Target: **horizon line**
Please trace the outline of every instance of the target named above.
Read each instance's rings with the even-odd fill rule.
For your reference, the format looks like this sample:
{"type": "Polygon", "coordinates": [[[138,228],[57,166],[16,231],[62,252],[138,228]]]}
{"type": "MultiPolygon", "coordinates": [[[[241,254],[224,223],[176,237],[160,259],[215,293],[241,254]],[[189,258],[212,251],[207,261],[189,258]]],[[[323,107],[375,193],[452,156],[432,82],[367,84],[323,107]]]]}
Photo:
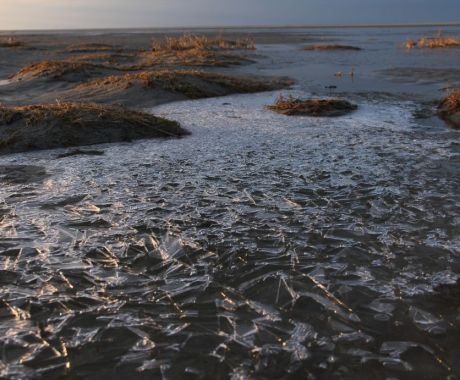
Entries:
{"type": "Polygon", "coordinates": [[[119,31],[128,30],[137,31],[160,30],[202,29],[283,29],[293,29],[300,28],[307,29],[357,28],[381,28],[385,27],[390,28],[432,27],[460,26],[460,22],[457,21],[453,22],[430,22],[412,23],[378,24],[315,24],[309,25],[295,24],[291,25],[281,24],[227,25],[219,26],[215,25],[173,26],[169,26],[157,27],[153,26],[131,27],[112,27],[94,28],[90,27],[78,28],[72,28],[30,29],[1,29],[0,33],[11,32],[15,33],[28,32],[56,32],[79,31],[119,31]]]}

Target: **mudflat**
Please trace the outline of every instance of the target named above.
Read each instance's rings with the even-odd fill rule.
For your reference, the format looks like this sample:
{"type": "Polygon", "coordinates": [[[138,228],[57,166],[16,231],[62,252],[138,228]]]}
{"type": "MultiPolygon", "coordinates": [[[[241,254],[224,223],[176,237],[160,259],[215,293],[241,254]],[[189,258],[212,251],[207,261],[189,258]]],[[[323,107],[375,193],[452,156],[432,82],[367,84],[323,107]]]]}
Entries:
{"type": "Polygon", "coordinates": [[[284,78],[273,79],[260,77],[224,74],[212,69],[248,64],[254,61],[249,56],[256,48],[252,39],[240,37],[233,39],[221,36],[191,35],[168,36],[164,35],[147,37],[143,34],[133,34],[128,38],[121,34],[111,34],[103,36],[57,34],[53,35],[44,34],[15,37],[0,37],[2,58],[6,62],[0,75],[5,77],[0,84],[0,101],[3,106],[1,110],[0,136],[1,140],[0,154],[31,150],[122,141],[134,139],[183,135],[187,132],[171,122],[166,126],[167,121],[139,112],[143,108],[176,100],[205,98],[240,93],[252,93],[290,87],[293,82],[284,78]],[[124,111],[120,106],[131,108],[124,111]]]}
{"type": "MultiPolygon", "coordinates": [[[[406,48],[405,41],[436,34],[437,28],[267,29],[226,30],[220,39],[218,30],[87,31],[15,35],[0,48],[0,128],[12,138],[0,157],[0,322],[0,378],[189,379],[226,378],[259,379],[459,379],[459,275],[460,155],[459,132],[443,120],[456,121],[459,99],[452,95],[459,82],[457,47],[406,48]],[[363,50],[335,49],[303,50],[313,44],[356,46],[363,50]],[[111,143],[87,147],[73,146],[104,141],[111,143]],[[293,116],[266,109],[271,104],[293,116]],[[160,135],[160,128],[184,137],[160,135]]],[[[445,35],[460,35],[460,28],[446,28],[445,35]]]]}

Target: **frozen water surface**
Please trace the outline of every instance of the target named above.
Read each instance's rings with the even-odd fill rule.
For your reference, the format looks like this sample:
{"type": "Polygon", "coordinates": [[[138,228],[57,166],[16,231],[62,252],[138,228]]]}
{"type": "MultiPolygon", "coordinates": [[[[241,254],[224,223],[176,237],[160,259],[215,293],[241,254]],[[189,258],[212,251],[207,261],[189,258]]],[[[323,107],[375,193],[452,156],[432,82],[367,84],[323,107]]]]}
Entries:
{"type": "Polygon", "coordinates": [[[97,157],[81,156],[57,159],[55,150],[2,157],[1,165],[36,165],[45,167],[49,176],[37,176],[31,184],[5,180],[2,186],[0,280],[0,313],[1,377],[21,378],[70,376],[84,378],[137,376],[141,378],[306,378],[366,378],[370,373],[383,377],[417,379],[428,373],[434,378],[446,378],[459,372],[459,329],[458,304],[433,293],[434,285],[456,282],[459,266],[459,134],[453,130],[422,127],[412,121],[413,102],[387,101],[370,102],[358,100],[360,110],[348,116],[332,119],[281,116],[263,109],[279,94],[267,93],[169,104],[153,110],[157,113],[177,120],[192,131],[192,136],[178,140],[142,141],[129,144],[101,146],[107,154],[97,157]]]}

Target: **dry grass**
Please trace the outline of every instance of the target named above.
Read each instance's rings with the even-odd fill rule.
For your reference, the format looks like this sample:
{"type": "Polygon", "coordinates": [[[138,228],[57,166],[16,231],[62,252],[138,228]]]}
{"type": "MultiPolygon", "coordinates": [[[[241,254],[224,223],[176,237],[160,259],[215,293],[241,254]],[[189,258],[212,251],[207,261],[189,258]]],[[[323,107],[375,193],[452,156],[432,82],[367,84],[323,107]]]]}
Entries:
{"type": "Polygon", "coordinates": [[[80,62],[94,64],[108,68],[122,71],[132,69],[136,69],[135,65],[132,63],[137,62],[139,57],[133,54],[115,53],[107,53],[103,52],[99,53],[85,53],[73,56],[67,60],[73,62],[80,62]]]}
{"type": "Polygon", "coordinates": [[[404,45],[407,49],[422,48],[431,48],[429,49],[438,48],[460,47],[460,37],[451,37],[443,36],[440,32],[437,36],[433,37],[423,37],[418,40],[410,39],[406,41],[404,45]]]}
{"type": "Polygon", "coordinates": [[[131,55],[119,54],[89,53],[84,55],[72,57],[66,60],[60,61],[45,61],[29,64],[13,75],[10,78],[14,80],[22,80],[28,78],[49,78],[59,80],[68,80],[72,82],[87,80],[91,76],[109,71],[121,71],[121,72],[142,70],[144,67],[152,65],[124,63],[122,61],[130,62],[137,58],[131,55]]]}
{"type": "Polygon", "coordinates": [[[412,39],[410,39],[406,41],[404,45],[406,49],[412,49],[417,47],[417,41],[412,39]]]}
{"type": "Polygon", "coordinates": [[[448,124],[456,128],[460,128],[460,90],[453,90],[449,95],[442,99],[438,107],[438,112],[439,116],[448,122],[448,124]]]}
{"type": "Polygon", "coordinates": [[[107,62],[113,59],[114,55],[110,53],[86,53],[88,54],[83,54],[72,56],[72,57],[68,59],[68,61],[73,62],[78,62],[99,61],[105,61],[107,62]]]}
{"type": "Polygon", "coordinates": [[[26,43],[14,37],[0,37],[0,47],[13,48],[26,47],[27,45],[26,43]]]}
{"type": "Polygon", "coordinates": [[[64,61],[45,61],[43,62],[35,63],[28,65],[12,76],[11,78],[20,80],[27,76],[38,77],[51,77],[55,79],[60,79],[64,76],[70,74],[86,73],[90,69],[94,69],[101,66],[84,62],[64,61]]]}
{"type": "Polygon", "coordinates": [[[169,65],[182,66],[215,67],[228,67],[234,65],[239,65],[245,62],[252,62],[252,61],[240,55],[223,51],[195,49],[181,50],[167,50],[153,51],[145,55],[146,63],[147,61],[150,65],[171,66],[169,65]]]}
{"type": "Polygon", "coordinates": [[[313,51],[334,50],[345,50],[358,51],[362,50],[361,48],[353,46],[346,45],[332,44],[316,44],[315,45],[305,46],[303,50],[309,51],[313,51]]]}
{"type": "MultiPolygon", "coordinates": [[[[40,105],[33,105],[13,107],[6,107],[0,106],[0,125],[7,125],[22,119],[30,126],[39,125],[47,121],[59,121],[67,123],[70,125],[82,125],[96,123],[113,123],[127,125],[133,125],[144,126],[155,125],[159,122],[165,123],[171,126],[178,124],[147,113],[129,110],[123,107],[81,103],[69,103],[59,103],[40,105]]],[[[165,131],[165,135],[170,135],[171,133],[165,131]]]]}
{"type": "Polygon", "coordinates": [[[137,72],[119,76],[111,76],[97,79],[84,83],[77,88],[81,89],[107,87],[115,87],[122,86],[126,88],[137,82],[147,89],[159,89],[164,91],[182,94],[189,98],[194,99],[216,96],[228,93],[250,93],[266,91],[291,85],[293,81],[281,80],[268,82],[242,77],[229,76],[215,73],[204,72],[197,70],[165,70],[137,72]]]}
{"type": "Polygon", "coordinates": [[[245,38],[234,40],[228,40],[223,37],[223,35],[219,35],[215,37],[209,37],[202,35],[185,35],[178,37],[166,37],[162,39],[155,39],[152,43],[152,51],[180,51],[196,49],[201,50],[255,50],[255,45],[253,40],[249,38],[245,38]]]}
{"type": "Polygon", "coordinates": [[[157,117],[146,113],[133,111],[123,107],[76,103],[54,103],[56,104],[34,105],[15,107],[0,107],[0,153],[8,153],[50,148],[77,146],[124,141],[130,141],[136,139],[159,137],[176,137],[188,134],[178,123],[157,117]]]}
{"type": "Polygon", "coordinates": [[[441,110],[447,114],[451,114],[460,111],[460,90],[454,90],[446,97],[441,101],[440,106],[439,106],[441,110]]]}
{"type": "Polygon", "coordinates": [[[221,34],[215,37],[211,37],[196,35],[186,35],[178,37],[168,37],[161,39],[153,40],[151,52],[149,57],[154,64],[165,65],[206,66],[227,67],[233,65],[237,65],[249,60],[239,55],[229,54],[229,51],[242,50],[255,50],[255,44],[250,38],[233,40],[227,40],[221,34]]]}
{"type": "Polygon", "coordinates": [[[356,110],[357,106],[345,100],[339,99],[306,99],[308,100],[298,99],[290,96],[288,97],[280,96],[273,105],[267,105],[268,109],[285,115],[296,116],[340,116],[356,110]]]}

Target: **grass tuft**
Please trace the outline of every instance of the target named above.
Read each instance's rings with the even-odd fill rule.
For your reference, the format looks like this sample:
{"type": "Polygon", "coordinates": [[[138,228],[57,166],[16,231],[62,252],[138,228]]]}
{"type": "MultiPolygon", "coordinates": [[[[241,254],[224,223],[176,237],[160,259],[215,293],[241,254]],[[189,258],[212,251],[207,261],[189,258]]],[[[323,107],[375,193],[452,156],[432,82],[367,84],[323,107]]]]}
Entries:
{"type": "Polygon", "coordinates": [[[189,34],[178,37],[166,37],[162,39],[155,39],[152,43],[152,51],[158,52],[159,51],[173,51],[196,50],[194,49],[203,50],[255,50],[255,45],[253,40],[249,38],[245,38],[233,40],[228,40],[224,38],[222,34],[215,37],[208,37],[204,35],[187,35],[189,34]]]}
{"type": "Polygon", "coordinates": [[[432,49],[437,48],[441,48],[460,47],[460,37],[453,37],[443,36],[441,32],[437,36],[433,37],[423,37],[417,40],[410,39],[406,41],[404,45],[407,49],[422,48],[427,48],[432,49]]]}
{"type": "MultiPolygon", "coordinates": [[[[132,111],[122,107],[82,103],[59,103],[39,105],[32,105],[13,107],[8,107],[0,106],[0,125],[10,124],[21,119],[25,120],[27,125],[38,125],[47,120],[56,120],[65,121],[73,125],[100,121],[115,122],[122,124],[131,124],[148,125],[165,119],[158,118],[150,114],[136,111],[132,111]]],[[[173,121],[168,123],[175,124],[173,121]]]]}
{"type": "Polygon", "coordinates": [[[157,137],[178,137],[189,133],[176,122],[167,120],[147,113],[134,111],[118,106],[78,103],[57,103],[50,104],[9,107],[0,106],[0,153],[8,153],[32,150],[87,145],[157,137]]]}
{"type": "Polygon", "coordinates": [[[357,109],[357,106],[345,100],[339,99],[299,99],[291,96],[285,97],[281,95],[275,102],[273,105],[268,105],[267,109],[286,115],[293,116],[329,116],[327,117],[341,116],[351,112],[357,109]]]}
{"type": "Polygon", "coordinates": [[[166,37],[161,39],[157,39],[152,42],[152,46],[149,59],[150,58],[154,64],[165,65],[205,66],[226,67],[233,65],[238,65],[244,62],[251,62],[248,59],[239,55],[231,54],[228,52],[239,50],[255,50],[255,46],[254,41],[248,38],[233,40],[227,40],[221,35],[214,37],[209,37],[201,35],[184,35],[179,37],[166,37]]]}

